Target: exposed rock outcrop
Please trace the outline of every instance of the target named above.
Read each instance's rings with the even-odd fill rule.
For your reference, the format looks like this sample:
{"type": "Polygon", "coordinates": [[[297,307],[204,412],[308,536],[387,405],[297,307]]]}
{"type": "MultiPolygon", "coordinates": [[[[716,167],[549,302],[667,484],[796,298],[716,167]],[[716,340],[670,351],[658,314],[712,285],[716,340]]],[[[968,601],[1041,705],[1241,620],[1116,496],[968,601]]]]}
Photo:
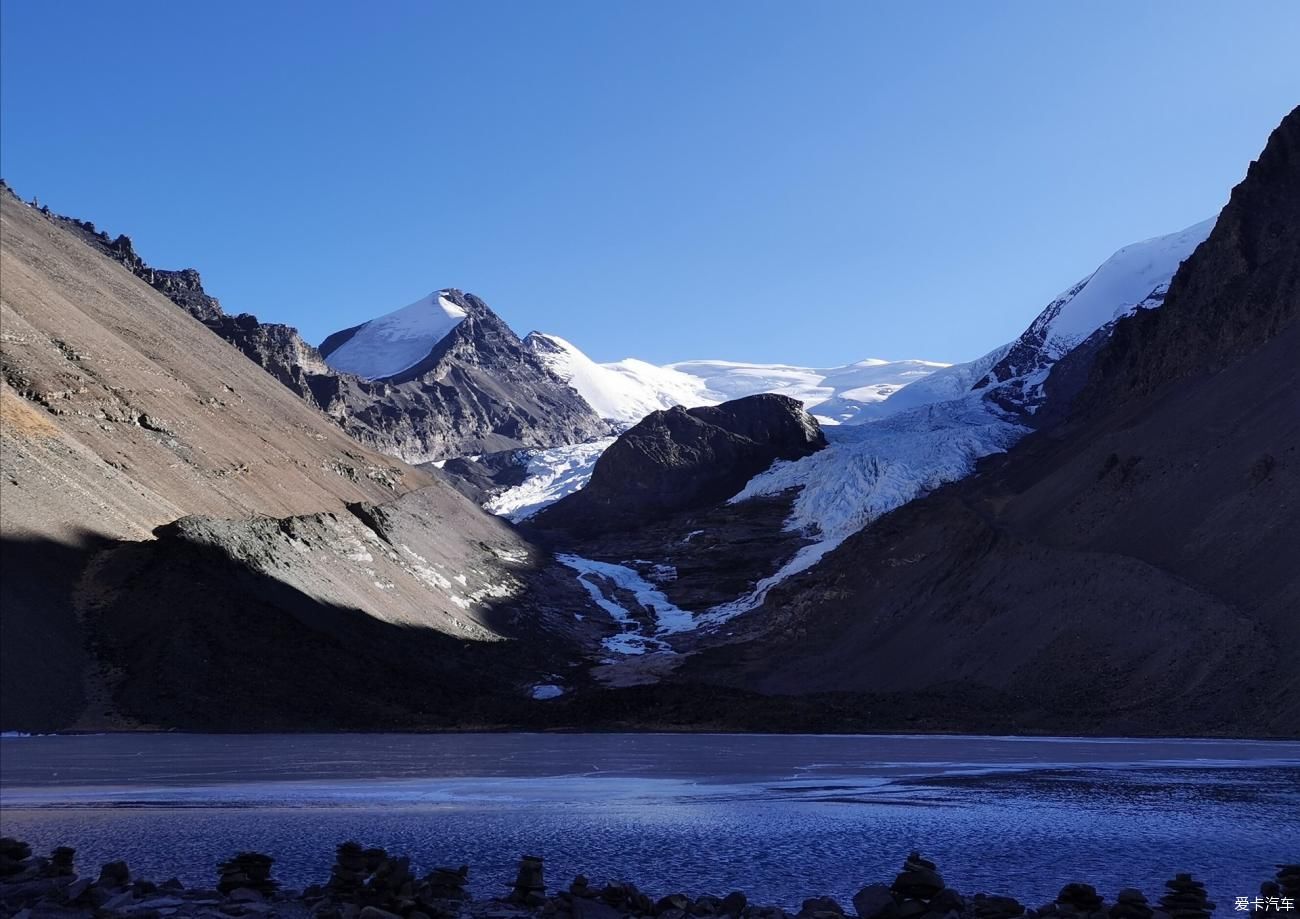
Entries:
{"type": "Polygon", "coordinates": [[[765,393],[714,406],[686,409],[679,406],[651,414],[624,433],[602,454],[586,487],[554,504],[532,520],[539,529],[557,528],[579,533],[628,530],[684,510],[706,507],[723,501],[740,491],[748,480],[777,461],[805,457],[826,445],[818,423],[795,398],[765,393]]]}

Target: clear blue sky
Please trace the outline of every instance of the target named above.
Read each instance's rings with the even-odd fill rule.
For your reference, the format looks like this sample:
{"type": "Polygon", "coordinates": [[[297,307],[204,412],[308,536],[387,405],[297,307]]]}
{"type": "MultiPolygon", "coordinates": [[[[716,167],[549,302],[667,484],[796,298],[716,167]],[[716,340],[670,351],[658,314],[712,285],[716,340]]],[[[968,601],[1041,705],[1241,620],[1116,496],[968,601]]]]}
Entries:
{"type": "Polygon", "coordinates": [[[967,360],[1018,334],[1042,305],[1124,243],[1180,229],[1217,211],[1282,115],[1300,100],[1300,2],[1277,2],[656,2],[104,3],[3,0],[0,169],[19,193],[133,238],[146,260],[160,267],[195,266],[228,310],[298,325],[311,341],[449,285],[479,293],[521,333],[538,327],[570,338],[598,359],[715,357],[829,365],[867,357],[967,360]]]}

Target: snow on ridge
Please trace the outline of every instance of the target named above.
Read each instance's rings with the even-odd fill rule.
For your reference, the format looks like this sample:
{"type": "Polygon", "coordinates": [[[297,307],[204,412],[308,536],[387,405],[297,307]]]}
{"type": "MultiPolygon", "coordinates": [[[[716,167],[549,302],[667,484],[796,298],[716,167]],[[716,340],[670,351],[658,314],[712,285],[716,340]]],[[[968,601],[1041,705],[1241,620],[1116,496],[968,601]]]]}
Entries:
{"type": "Polygon", "coordinates": [[[1058,359],[1106,324],[1134,312],[1159,288],[1166,287],[1179,266],[1211,232],[1217,218],[1210,218],[1176,233],[1155,237],[1123,247],[1110,256],[1094,273],[1062,294],[1047,307],[1026,334],[1040,333],[1045,347],[1053,358],[1058,359]]]}
{"type": "Polygon", "coordinates": [[[689,407],[715,404],[760,393],[776,393],[800,399],[806,408],[826,424],[855,423],[864,406],[879,404],[901,388],[949,365],[927,360],[888,361],[878,358],[869,358],[839,367],[819,368],[722,360],[690,360],[660,366],[632,358],[606,363],[595,362],[569,341],[548,333],[532,332],[524,341],[554,373],[574,388],[604,419],[632,425],[652,412],[678,405],[689,407]]]}
{"type": "Polygon", "coordinates": [[[550,370],[576,390],[601,417],[614,422],[634,424],[652,412],[681,404],[690,407],[716,404],[720,400],[707,393],[701,381],[686,374],[631,358],[604,364],[595,362],[573,344],[558,336],[534,331],[524,341],[550,370]]]}
{"type": "Polygon", "coordinates": [[[369,379],[379,379],[396,375],[419,363],[453,330],[467,317],[466,311],[448,298],[444,290],[438,290],[407,306],[366,322],[345,342],[325,357],[326,363],[333,369],[369,379]]]}

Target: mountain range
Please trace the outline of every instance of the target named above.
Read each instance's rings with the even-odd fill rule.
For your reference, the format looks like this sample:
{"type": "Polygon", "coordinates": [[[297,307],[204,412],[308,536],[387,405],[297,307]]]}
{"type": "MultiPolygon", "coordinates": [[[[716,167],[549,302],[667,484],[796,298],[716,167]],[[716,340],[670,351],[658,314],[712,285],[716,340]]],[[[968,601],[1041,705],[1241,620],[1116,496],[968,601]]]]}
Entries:
{"type": "Polygon", "coordinates": [[[16,730],[176,727],[195,729],[582,727],[1300,734],[1300,685],[1285,663],[1300,634],[1300,330],[1300,109],[1287,115],[1218,218],[1122,249],[1035,314],[1016,340],[963,364],[870,359],[829,369],[710,360],[598,363],[557,334],[518,335],[478,297],[450,287],[310,345],[292,328],[225,312],[194,272],[150,268],[126,238],[25,204],[5,188],[2,198],[3,591],[1,727],[16,730]]]}

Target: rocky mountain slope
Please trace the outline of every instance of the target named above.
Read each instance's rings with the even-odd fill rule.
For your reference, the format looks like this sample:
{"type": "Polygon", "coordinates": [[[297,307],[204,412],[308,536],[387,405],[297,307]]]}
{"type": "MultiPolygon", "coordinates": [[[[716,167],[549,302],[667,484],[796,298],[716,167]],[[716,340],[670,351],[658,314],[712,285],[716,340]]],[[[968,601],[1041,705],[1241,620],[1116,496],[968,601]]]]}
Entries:
{"type": "Polygon", "coordinates": [[[1300,635],[1300,393],[1300,292],[1300,108],[1276,130],[1204,242],[1177,272],[1160,308],[1121,318],[1084,371],[1088,382],[1060,424],[1025,439],[974,477],[908,503],[843,542],[815,568],[775,588],[749,622],[761,633],[736,646],[714,649],[688,662],[678,679],[721,683],[765,694],[853,693],[882,710],[904,706],[923,722],[974,728],[973,699],[1017,729],[1126,732],[1295,734],[1300,727],[1300,682],[1286,662],[1300,635]]]}
{"type": "Polygon", "coordinates": [[[248,312],[231,317],[205,289],[195,269],[172,271],[154,268],[143,261],[126,235],[111,237],[90,223],[46,213],[48,217],[123,266],[224,338],[308,403],[322,410],[354,438],[386,454],[414,463],[523,446],[544,447],[583,442],[609,433],[595,413],[526,349],[510,329],[478,298],[450,290],[437,292],[398,312],[408,323],[404,331],[387,326],[395,334],[370,340],[387,317],[333,334],[317,350],[291,326],[262,322],[248,312]],[[456,337],[442,341],[468,314],[472,321],[456,337]],[[370,360],[355,357],[362,347],[369,348],[370,360]],[[427,321],[437,315],[443,324],[431,329],[427,321]]]}
{"type": "MultiPolygon", "coordinates": [[[[0,195],[3,287],[0,291],[0,442],[3,552],[0,720],[6,730],[158,724],[197,726],[336,724],[338,714],[353,724],[438,722],[459,716],[441,705],[461,666],[483,687],[482,705],[525,698],[527,677],[549,639],[527,591],[541,558],[516,534],[434,477],[363,446],[140,278],[6,191],[0,195]],[[522,630],[535,637],[529,645],[504,640],[522,630]]],[[[563,599],[567,582],[545,592],[563,599]]],[[[567,596],[583,604],[580,587],[567,596]]]]}

